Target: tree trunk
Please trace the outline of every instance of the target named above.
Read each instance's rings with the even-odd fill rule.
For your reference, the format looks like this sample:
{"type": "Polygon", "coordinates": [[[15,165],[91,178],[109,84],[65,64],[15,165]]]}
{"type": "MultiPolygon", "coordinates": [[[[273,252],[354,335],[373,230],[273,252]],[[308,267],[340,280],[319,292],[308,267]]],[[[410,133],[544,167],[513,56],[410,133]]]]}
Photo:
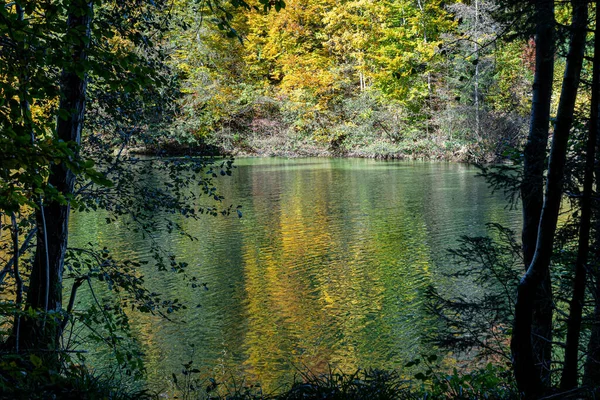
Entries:
{"type": "MultiPolygon", "coordinates": [[[[587,351],[587,355],[584,368],[583,384],[593,387],[597,386],[600,381],[600,278],[600,270],[596,264],[594,271],[595,278],[596,280],[594,297],[595,307],[592,326],[587,351]]],[[[598,246],[600,241],[600,221],[596,220],[596,246],[598,246]]],[[[596,174],[597,180],[600,175],[600,167],[597,167],[596,174]]],[[[596,249],[596,256],[600,256],[598,248],[596,249]]]]}
{"type": "Polygon", "coordinates": [[[536,292],[549,272],[549,266],[553,250],[554,238],[562,196],[562,189],[567,147],[570,132],[584,54],[587,17],[587,3],[582,0],[573,0],[573,11],[572,33],[552,143],[545,194],[539,225],[535,250],[532,261],[518,286],[517,301],[515,307],[515,316],[511,347],[515,376],[519,389],[526,398],[535,398],[545,390],[545,382],[535,373],[536,369],[532,343],[532,325],[536,292]]]}
{"type": "Polygon", "coordinates": [[[479,6],[478,0],[475,0],[475,10],[474,33],[475,36],[474,41],[474,52],[476,59],[474,79],[474,94],[475,116],[475,136],[476,140],[481,141],[480,118],[479,89],[479,43],[478,45],[479,6]]]}
{"type": "Polygon", "coordinates": [[[591,221],[591,206],[593,187],[595,156],[598,128],[599,101],[598,97],[600,85],[600,64],[596,58],[600,53],[600,39],[598,35],[600,31],[600,23],[597,17],[594,38],[594,55],[591,102],[588,139],[586,147],[586,157],[583,188],[583,194],[581,200],[581,215],[577,257],[576,261],[573,294],[570,304],[570,309],[567,327],[567,334],[563,372],[561,380],[561,388],[566,391],[577,386],[578,376],[578,360],[583,308],[585,296],[586,281],[591,221]]]}
{"type": "MultiPolygon", "coordinates": [[[[600,380],[600,269],[598,265],[598,260],[600,260],[600,215],[596,205],[595,238],[595,256],[596,262],[592,271],[595,279],[595,286],[593,295],[595,304],[594,314],[587,351],[587,355],[584,367],[583,385],[596,386],[600,380]]],[[[595,128],[597,133],[600,129],[600,101],[597,100],[600,93],[600,20],[598,17],[598,6],[596,3],[596,21],[594,43],[594,67],[592,101],[592,114],[590,120],[590,129],[595,128]],[[595,118],[595,124],[592,124],[592,118],[595,118]]],[[[596,189],[598,193],[600,178],[600,164],[595,165],[596,189]]],[[[600,146],[597,145],[596,150],[597,158],[600,157],[600,146]]]]}
{"type": "MultiPolygon", "coordinates": [[[[524,169],[521,193],[523,218],[522,241],[525,269],[530,265],[534,255],[543,200],[544,173],[550,121],[550,102],[552,94],[552,85],[554,70],[554,6],[552,0],[541,0],[536,3],[536,18],[538,22],[535,41],[536,47],[535,74],[533,88],[532,110],[530,124],[530,130],[524,152],[524,169]]],[[[539,288],[537,288],[533,307],[532,327],[533,333],[533,363],[535,367],[535,375],[545,383],[549,381],[549,364],[551,352],[552,314],[552,293],[549,273],[545,273],[539,288]]]]}
{"type": "MultiPolygon", "coordinates": [[[[20,330],[20,345],[22,349],[58,350],[60,343],[60,323],[59,318],[62,305],[62,279],[68,235],[68,225],[70,210],[69,204],[61,204],[51,198],[46,204],[40,203],[40,207],[35,214],[38,228],[36,250],[26,300],[26,308],[44,312],[42,318],[22,318],[20,330]]],[[[60,81],[61,89],[60,110],[65,110],[70,114],[67,119],[57,118],[56,133],[56,140],[79,145],[82,131],[85,108],[87,79],[77,74],[75,66],[86,59],[93,10],[91,1],[83,0],[74,0],[70,7],[67,23],[67,37],[73,40],[70,51],[71,57],[61,75],[60,81]]],[[[51,165],[48,183],[64,196],[69,196],[74,192],[75,174],[63,163],[51,165]]]]}

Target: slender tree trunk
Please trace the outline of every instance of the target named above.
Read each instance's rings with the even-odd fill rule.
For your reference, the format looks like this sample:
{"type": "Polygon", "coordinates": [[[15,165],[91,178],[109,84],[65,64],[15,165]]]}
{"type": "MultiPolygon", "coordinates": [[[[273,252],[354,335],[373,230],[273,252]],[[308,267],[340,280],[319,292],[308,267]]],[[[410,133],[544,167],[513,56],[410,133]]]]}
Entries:
{"type": "MultiPolygon", "coordinates": [[[[433,94],[431,78],[431,73],[429,70],[427,73],[427,79],[428,93],[427,102],[428,114],[426,120],[426,136],[428,140],[430,137],[430,122],[432,107],[432,96],[433,94]]],[[[428,41],[427,36],[426,26],[424,22],[424,18],[422,19],[423,39],[426,45],[428,41]]],[[[421,0],[417,0],[417,4],[421,12],[421,16],[424,17],[425,14],[424,7],[421,0]]]]}
{"type": "MultiPolygon", "coordinates": [[[[550,121],[550,102],[552,95],[552,85],[554,70],[554,6],[552,0],[541,0],[536,3],[536,18],[537,24],[535,42],[536,48],[535,71],[530,129],[524,152],[524,170],[521,191],[523,220],[522,241],[525,269],[531,264],[535,250],[543,201],[544,173],[550,121]]],[[[533,308],[532,325],[533,342],[532,359],[526,364],[534,364],[535,375],[543,382],[549,382],[549,364],[551,352],[552,322],[552,295],[549,272],[542,275],[542,282],[536,290],[533,308]]]]}
{"type": "Polygon", "coordinates": [[[567,147],[570,132],[584,54],[587,17],[587,3],[583,0],[573,0],[573,11],[572,33],[552,143],[546,188],[539,226],[535,250],[532,261],[518,287],[513,334],[511,344],[514,371],[519,389],[526,398],[535,398],[545,390],[545,384],[540,377],[534,374],[535,364],[532,342],[532,331],[533,313],[536,293],[549,269],[562,194],[562,189],[567,147]]]}
{"type": "MultiPolygon", "coordinates": [[[[583,385],[597,386],[600,381],[600,269],[598,265],[598,260],[600,260],[600,217],[598,209],[596,207],[595,234],[595,262],[592,274],[595,279],[595,285],[593,294],[595,305],[593,320],[584,368],[583,385]]],[[[599,10],[596,2],[596,20],[594,44],[594,67],[592,101],[592,114],[590,120],[590,129],[595,128],[597,133],[600,128],[600,101],[597,100],[600,95],[600,27],[599,10]],[[592,118],[595,118],[595,124],[592,124],[592,118]]],[[[595,164],[596,192],[598,193],[600,178],[600,164],[595,164]]],[[[596,158],[600,157],[600,147],[597,142],[596,151],[596,158]]]]}
{"type": "MultiPolygon", "coordinates": [[[[590,339],[588,343],[587,354],[584,368],[583,385],[597,386],[600,381],[600,278],[600,271],[597,264],[594,269],[595,280],[594,295],[595,306],[593,320],[593,324],[591,330],[590,339]]],[[[596,257],[600,256],[598,247],[600,243],[600,220],[596,220],[596,257]]],[[[596,174],[596,180],[600,175],[600,167],[597,167],[596,174]]]]}
{"type": "Polygon", "coordinates": [[[361,93],[365,91],[365,87],[366,87],[364,74],[362,70],[360,70],[359,73],[359,77],[360,91],[361,93]]]}
{"type": "Polygon", "coordinates": [[[475,71],[474,82],[474,92],[475,114],[476,123],[475,128],[475,136],[477,140],[481,140],[480,131],[480,115],[479,92],[479,49],[478,38],[479,4],[478,0],[475,0],[475,15],[474,30],[475,38],[474,51],[476,59],[475,71]]]}
{"type": "Polygon", "coordinates": [[[591,103],[589,126],[589,134],[586,149],[586,157],[583,188],[583,194],[581,200],[581,216],[577,256],[575,266],[575,273],[573,295],[570,304],[570,309],[567,327],[567,334],[563,372],[561,380],[561,388],[565,390],[571,389],[577,386],[578,376],[578,360],[583,308],[585,297],[591,221],[591,205],[592,199],[596,145],[597,141],[599,104],[598,97],[600,85],[600,64],[597,58],[600,53],[600,39],[598,35],[600,28],[599,20],[597,18],[594,37],[594,54],[591,103]]]}
{"type": "Polygon", "coordinates": [[[11,217],[12,230],[13,248],[13,261],[14,259],[13,267],[16,290],[15,303],[17,311],[15,318],[14,335],[15,339],[14,348],[17,353],[20,351],[20,327],[23,296],[23,282],[20,274],[19,265],[20,254],[19,239],[19,228],[16,215],[12,212],[11,217]]]}
{"type": "MultiPolygon", "coordinates": [[[[41,205],[36,214],[38,229],[35,256],[26,299],[26,307],[37,311],[52,312],[58,319],[62,305],[62,279],[68,235],[68,225],[70,210],[69,204],[61,204],[55,200],[41,205]]],[[[80,143],[85,107],[87,79],[78,75],[73,67],[86,60],[89,41],[92,16],[92,2],[87,0],[76,0],[71,3],[67,24],[67,36],[73,39],[71,50],[71,59],[61,75],[60,81],[61,89],[60,110],[65,110],[70,114],[67,119],[57,118],[56,138],[67,143],[80,143]]],[[[44,318],[22,318],[20,328],[21,332],[20,345],[22,349],[34,349],[55,350],[59,348],[60,340],[60,321],[48,318],[44,312],[44,318]]],[[[63,163],[52,165],[48,182],[60,193],[67,196],[73,193],[75,174],[63,163]]]]}

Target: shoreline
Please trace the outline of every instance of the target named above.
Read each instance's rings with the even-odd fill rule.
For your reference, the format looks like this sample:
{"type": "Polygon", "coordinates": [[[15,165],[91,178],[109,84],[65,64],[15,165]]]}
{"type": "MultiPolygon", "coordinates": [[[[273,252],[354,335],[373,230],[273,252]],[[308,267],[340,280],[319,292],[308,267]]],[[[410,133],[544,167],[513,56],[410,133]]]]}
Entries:
{"type": "Polygon", "coordinates": [[[257,157],[266,158],[273,157],[296,158],[318,157],[331,158],[355,158],[385,160],[406,160],[441,161],[463,163],[488,163],[501,162],[503,157],[493,154],[485,154],[477,143],[449,146],[444,142],[428,147],[432,142],[427,141],[427,143],[419,142],[407,144],[376,143],[372,146],[363,146],[352,149],[333,149],[320,145],[310,144],[295,146],[228,146],[200,143],[192,146],[171,142],[159,143],[154,146],[144,146],[130,149],[128,153],[140,155],[181,156],[229,157],[242,158],[257,157]]]}

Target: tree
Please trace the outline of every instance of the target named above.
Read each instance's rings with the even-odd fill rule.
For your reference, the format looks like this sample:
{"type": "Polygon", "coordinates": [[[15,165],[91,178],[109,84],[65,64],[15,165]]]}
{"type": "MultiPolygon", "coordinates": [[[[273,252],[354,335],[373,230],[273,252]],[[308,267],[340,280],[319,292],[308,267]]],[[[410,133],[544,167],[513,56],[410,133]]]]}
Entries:
{"type": "MultiPolygon", "coordinates": [[[[577,255],[575,263],[575,273],[573,285],[573,292],[569,309],[569,318],[567,324],[567,334],[565,348],[565,358],[561,381],[561,389],[568,390],[578,386],[579,354],[582,326],[582,317],[585,300],[586,283],[588,278],[587,267],[589,262],[590,234],[592,219],[592,204],[594,177],[594,171],[596,159],[597,138],[599,126],[599,119],[600,63],[600,19],[596,17],[596,25],[594,31],[594,56],[592,70],[592,78],[589,125],[585,156],[585,162],[583,182],[583,190],[580,202],[581,215],[580,220],[577,255]]],[[[594,362],[594,332],[592,328],[592,335],[586,365],[594,362]]],[[[586,376],[589,372],[592,367],[588,367],[586,376]]],[[[584,382],[593,385],[594,381],[584,382]]]]}
{"type": "MultiPolygon", "coordinates": [[[[571,9],[558,6],[555,12],[553,1],[534,2],[536,65],[530,128],[524,151],[516,161],[516,166],[483,168],[483,173],[497,189],[505,190],[512,198],[520,192],[523,209],[522,253],[526,272],[516,288],[517,296],[514,315],[495,314],[490,328],[509,321],[513,324],[511,350],[514,373],[519,390],[525,398],[535,398],[556,390],[556,372],[562,373],[560,388],[569,391],[586,389],[578,388],[582,343],[590,332],[583,381],[591,387],[598,384],[593,377],[597,368],[598,318],[597,308],[591,316],[588,307],[592,299],[597,306],[597,292],[586,293],[586,285],[594,283],[589,277],[589,270],[596,279],[597,258],[588,256],[590,247],[597,253],[597,243],[591,242],[592,221],[597,211],[593,192],[597,121],[597,64],[589,71],[582,72],[585,60],[591,61],[593,57],[583,57],[587,48],[588,2],[573,1],[571,9]],[[568,48],[562,85],[552,136],[552,147],[548,155],[547,145],[551,113],[553,74],[555,60],[563,47],[568,48]],[[559,224],[560,201],[571,200],[571,219],[559,224]],[[569,42],[563,46],[556,31],[567,27],[556,23],[555,18],[565,21],[571,18],[571,24],[565,29],[570,35],[569,42]],[[585,138],[583,118],[574,114],[589,102],[591,112],[585,138]],[[580,80],[586,83],[586,74],[592,75],[592,98],[578,88],[580,80]],[[552,317],[555,309],[564,314],[562,302],[570,308],[565,320],[552,317]],[[564,348],[564,360],[554,351],[553,346],[564,348]],[[566,335],[566,343],[560,342],[566,335]]],[[[486,305],[486,298],[474,303],[446,300],[433,293],[435,311],[459,336],[451,339],[456,345],[481,348],[483,355],[490,348],[487,334],[479,333],[474,341],[464,333],[482,332],[476,317],[495,312],[498,302],[486,305]]],[[[477,238],[471,238],[473,245],[459,253],[465,260],[470,261],[476,256],[491,265],[485,269],[495,272],[502,264],[497,257],[498,251],[477,238]]],[[[471,268],[466,271],[479,279],[479,271],[471,268]]],[[[496,293],[492,287],[488,296],[492,297],[496,293]]],[[[506,302],[511,303],[508,289],[506,302]]]]}
{"type": "Polygon", "coordinates": [[[376,68],[375,85],[383,91],[386,95],[399,101],[420,118],[424,118],[420,114],[424,108],[431,112],[433,92],[433,77],[438,67],[437,61],[440,55],[437,50],[441,43],[441,38],[443,34],[453,28],[454,23],[440,1],[433,1],[423,2],[419,0],[415,2],[409,1],[392,1],[383,3],[384,26],[378,40],[371,57],[376,68]]]}
{"type": "MultiPolygon", "coordinates": [[[[524,150],[523,169],[523,178],[521,186],[521,196],[523,211],[522,243],[524,264],[526,269],[531,265],[537,243],[539,222],[543,204],[543,189],[547,142],[550,119],[550,101],[552,97],[552,88],[554,68],[554,9],[553,0],[535,2],[536,34],[535,38],[536,52],[530,130],[524,150]]],[[[535,350],[531,350],[532,361],[528,359],[526,368],[535,368],[535,375],[547,384],[549,380],[549,364],[551,353],[550,345],[551,341],[552,319],[552,297],[550,277],[549,273],[545,272],[536,295],[537,299],[535,307],[533,327],[536,333],[535,350]]]]}
{"type": "MultiPolygon", "coordinates": [[[[526,273],[518,285],[514,325],[511,346],[516,379],[520,390],[530,399],[541,394],[548,383],[543,381],[541,377],[532,372],[536,370],[532,342],[532,330],[535,295],[542,285],[548,274],[559,210],[562,197],[562,188],[568,138],[572,123],[575,103],[584,54],[587,22],[587,3],[583,1],[573,1],[573,21],[571,27],[572,32],[562,89],[553,137],[552,149],[550,155],[546,190],[540,216],[535,249],[526,273]]],[[[550,103],[551,97],[541,97],[538,101],[550,103]]],[[[549,19],[538,18],[538,24],[549,19]]],[[[547,12],[548,3],[544,7],[547,12]]]]}
{"type": "MultiPolygon", "coordinates": [[[[105,80],[113,79],[105,65],[119,58],[119,52],[112,52],[105,46],[109,34],[113,37],[117,35],[133,44],[140,43],[143,38],[134,38],[141,34],[118,24],[124,21],[106,19],[109,9],[92,1],[74,0],[58,5],[52,2],[39,2],[26,1],[2,6],[4,40],[9,51],[4,55],[19,61],[19,70],[8,68],[2,72],[3,79],[4,105],[10,107],[1,122],[4,140],[13,148],[25,145],[14,158],[9,156],[2,166],[4,179],[2,211],[11,213],[13,220],[25,204],[35,208],[36,247],[24,308],[32,311],[21,317],[18,312],[12,334],[7,343],[16,350],[39,349],[52,350],[48,354],[56,361],[63,321],[62,299],[64,262],[67,249],[69,216],[72,202],[76,200],[74,190],[77,175],[85,176],[100,184],[110,183],[92,168],[92,162],[83,159],[79,151],[84,124],[89,75],[96,73],[105,80]],[[50,105],[46,111],[37,109],[44,104],[50,105]],[[13,77],[16,73],[21,78],[14,84],[13,77]],[[16,99],[20,105],[20,110],[15,110],[16,99]],[[42,114],[35,118],[32,111],[42,114]],[[51,46],[54,51],[49,51],[44,46],[51,46]],[[39,174],[38,180],[29,176],[39,174]],[[10,173],[16,169],[21,172],[10,173]]],[[[20,252],[17,245],[14,250],[15,277],[20,274],[18,270],[20,252]]],[[[123,64],[111,70],[116,71],[130,70],[132,66],[123,64]]],[[[149,72],[139,66],[133,66],[137,74],[149,72]]],[[[131,5],[122,2],[119,11],[127,11],[131,5]]],[[[132,19],[144,12],[131,13],[132,19]]],[[[15,225],[14,237],[18,239],[15,225]]]]}
{"type": "MultiPolygon", "coordinates": [[[[3,151],[0,160],[0,218],[10,217],[11,224],[0,225],[1,232],[10,231],[10,243],[2,241],[2,249],[11,252],[0,273],[0,283],[5,290],[7,275],[13,275],[15,302],[3,298],[2,317],[15,317],[3,346],[5,354],[30,355],[51,371],[59,371],[62,362],[69,359],[62,340],[64,329],[77,323],[87,326],[94,337],[113,348],[120,368],[125,364],[127,371],[142,366],[133,348],[118,349],[118,330],[127,326],[124,306],[162,315],[185,306],[146,290],[137,260],[113,260],[108,249],[71,249],[68,245],[68,223],[71,210],[87,211],[102,208],[108,211],[110,222],[127,215],[132,229],[150,237],[157,225],[146,218],[158,212],[178,213],[188,218],[198,218],[203,214],[229,213],[217,204],[222,200],[211,181],[218,174],[231,174],[232,160],[216,162],[203,158],[140,160],[125,151],[127,146],[145,141],[173,115],[175,109],[170,104],[180,93],[178,83],[169,70],[162,33],[169,27],[169,1],[128,1],[110,2],[71,0],[63,2],[20,1],[3,4],[0,8],[0,144],[3,151]],[[92,280],[101,281],[114,291],[120,291],[121,304],[94,304],[87,310],[73,313],[77,290],[85,284],[93,292],[92,280]],[[166,176],[165,186],[147,189],[139,177],[157,171],[166,176]],[[94,333],[94,322],[99,320],[106,335],[94,333]],[[63,293],[71,284],[68,305],[63,304],[63,293]],[[204,204],[197,203],[200,195],[211,199],[204,204]]],[[[185,273],[185,264],[177,261],[174,255],[165,253],[157,243],[153,250],[157,269],[178,271],[189,282],[198,279],[185,273]]],[[[183,232],[180,224],[168,218],[161,222],[167,229],[183,232]]],[[[224,30],[229,28],[228,18],[215,12],[224,30]]]]}
{"type": "MultiPolygon", "coordinates": [[[[35,257],[32,268],[25,307],[34,310],[43,310],[45,314],[52,312],[59,315],[62,308],[62,275],[64,268],[64,260],[67,248],[70,205],[57,199],[41,201],[36,214],[37,235],[35,257]]],[[[66,116],[57,118],[55,140],[59,142],[70,143],[78,147],[81,142],[86,100],[87,72],[83,71],[78,74],[75,66],[66,64],[63,68],[60,78],[60,98],[58,110],[66,116]]],[[[73,1],[67,10],[66,35],[72,41],[69,52],[74,64],[84,64],[88,57],[87,52],[91,37],[91,24],[93,13],[93,3],[86,1],[73,1]]],[[[15,329],[14,336],[15,346],[24,349],[38,348],[47,349],[58,349],[61,332],[59,321],[47,321],[45,316],[43,319],[31,318],[23,318],[20,323],[20,332],[15,329]]],[[[73,195],[75,180],[75,173],[65,161],[50,166],[47,184],[61,194],[66,199],[73,195]]],[[[77,149],[73,156],[77,158],[77,149]]]]}

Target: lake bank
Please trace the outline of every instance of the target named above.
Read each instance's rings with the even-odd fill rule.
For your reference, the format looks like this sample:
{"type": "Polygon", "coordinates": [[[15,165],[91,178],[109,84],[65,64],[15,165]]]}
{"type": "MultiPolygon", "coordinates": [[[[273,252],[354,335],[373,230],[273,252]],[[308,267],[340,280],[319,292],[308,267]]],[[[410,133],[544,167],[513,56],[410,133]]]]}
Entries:
{"type": "Polygon", "coordinates": [[[130,150],[134,154],[144,154],[210,156],[261,157],[303,158],[312,157],[361,158],[383,160],[416,160],[445,161],[463,163],[490,163],[502,161],[505,157],[497,151],[486,150],[484,144],[453,141],[443,141],[423,139],[411,141],[393,142],[381,140],[367,144],[357,145],[323,143],[308,139],[292,138],[277,136],[253,137],[231,141],[222,140],[214,143],[200,141],[194,144],[179,143],[171,141],[163,141],[130,150]]]}

